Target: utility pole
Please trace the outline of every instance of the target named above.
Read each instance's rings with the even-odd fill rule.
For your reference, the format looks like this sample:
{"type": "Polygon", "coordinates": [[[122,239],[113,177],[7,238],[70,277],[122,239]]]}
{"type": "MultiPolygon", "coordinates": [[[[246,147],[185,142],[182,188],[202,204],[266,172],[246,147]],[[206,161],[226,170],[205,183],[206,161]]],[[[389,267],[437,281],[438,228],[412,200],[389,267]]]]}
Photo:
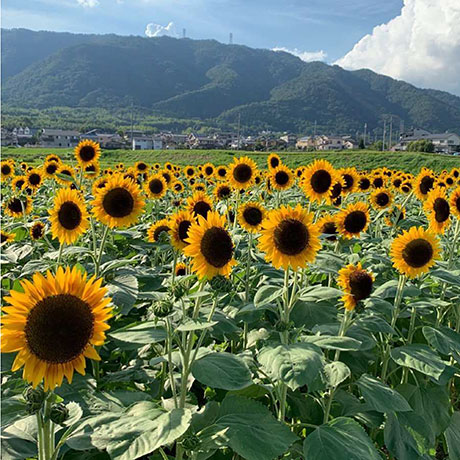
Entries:
{"type": "Polygon", "coordinates": [[[134,151],[133,131],[134,118],[133,107],[133,100],[132,98],[131,111],[131,147],[134,151]]]}
{"type": "Polygon", "coordinates": [[[238,121],[237,138],[237,150],[241,149],[240,148],[240,133],[241,115],[239,111],[238,116],[238,121]]]}
{"type": "Polygon", "coordinates": [[[364,144],[366,147],[367,141],[367,123],[365,123],[364,126],[364,144]]]}
{"type": "Polygon", "coordinates": [[[386,130],[386,120],[385,118],[384,123],[383,138],[382,151],[386,150],[385,149],[386,130]]]}
{"type": "Polygon", "coordinates": [[[393,122],[393,117],[391,114],[390,123],[390,137],[389,146],[389,150],[391,150],[392,146],[392,138],[393,122]]]}
{"type": "Polygon", "coordinates": [[[232,45],[233,43],[233,34],[234,33],[230,32],[229,37],[229,44],[232,45]]]}
{"type": "Polygon", "coordinates": [[[316,138],[317,128],[317,120],[315,120],[314,125],[314,138],[316,138]]]}
{"type": "Polygon", "coordinates": [[[182,30],[183,34],[182,38],[186,38],[186,28],[183,28],[183,32],[182,30]]]}

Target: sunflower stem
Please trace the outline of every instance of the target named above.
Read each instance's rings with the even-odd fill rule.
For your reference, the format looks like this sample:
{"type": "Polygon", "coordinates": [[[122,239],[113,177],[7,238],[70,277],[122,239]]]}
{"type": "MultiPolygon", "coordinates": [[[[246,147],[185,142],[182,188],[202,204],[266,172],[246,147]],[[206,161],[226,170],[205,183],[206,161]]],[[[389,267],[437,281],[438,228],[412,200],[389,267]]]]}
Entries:
{"type": "MultiPolygon", "coordinates": [[[[249,233],[248,246],[248,250],[246,267],[245,278],[245,302],[249,304],[250,286],[250,268],[252,248],[253,237],[252,233],[249,233]]],[[[247,345],[248,329],[248,324],[245,320],[244,324],[243,341],[243,349],[246,349],[247,345]]]]}
{"type": "Polygon", "coordinates": [[[36,414],[38,431],[37,429],[37,444],[38,456],[38,460],[45,460],[44,447],[44,442],[43,423],[43,419],[42,414],[40,409],[36,414]]]}
{"type": "MultiPolygon", "coordinates": [[[[399,316],[401,303],[403,295],[404,288],[406,280],[406,275],[400,275],[397,289],[395,297],[393,313],[391,323],[391,328],[394,329],[396,325],[397,320],[399,316]]],[[[391,333],[389,333],[386,340],[385,349],[383,356],[382,363],[382,373],[381,377],[383,382],[386,380],[389,362],[391,349],[391,333]]]]}
{"type": "MultiPolygon", "coordinates": [[[[413,340],[413,337],[415,332],[416,312],[416,308],[412,307],[411,311],[411,315],[409,328],[408,335],[407,344],[411,344],[413,340]]],[[[407,367],[404,367],[402,376],[401,383],[404,384],[408,382],[408,378],[409,370],[407,367]]]]}
{"type": "Polygon", "coordinates": [[[101,262],[104,248],[108,234],[109,230],[109,226],[106,226],[103,234],[99,250],[99,252],[96,259],[95,274],[97,278],[99,275],[101,262]]]}
{"type": "Polygon", "coordinates": [[[65,243],[60,243],[58,255],[57,262],[57,269],[60,266],[63,252],[64,247],[65,243]]]}
{"type": "Polygon", "coordinates": [[[43,421],[42,428],[43,436],[42,440],[43,448],[43,460],[51,460],[53,453],[55,449],[55,441],[54,424],[49,417],[52,403],[52,398],[53,394],[51,391],[45,401],[43,409],[43,421]]]}

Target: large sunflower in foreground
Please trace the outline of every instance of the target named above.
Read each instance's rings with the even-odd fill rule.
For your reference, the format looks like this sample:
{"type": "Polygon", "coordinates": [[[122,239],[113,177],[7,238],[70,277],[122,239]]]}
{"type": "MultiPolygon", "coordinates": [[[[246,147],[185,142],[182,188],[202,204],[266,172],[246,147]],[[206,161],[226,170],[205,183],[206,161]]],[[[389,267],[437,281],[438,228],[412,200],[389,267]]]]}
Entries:
{"type": "Polygon", "coordinates": [[[246,189],[250,187],[254,182],[255,177],[257,169],[256,165],[254,161],[248,157],[244,157],[237,159],[236,157],[234,160],[229,166],[229,171],[228,178],[234,188],[241,189],[246,189]]]}
{"type": "Polygon", "coordinates": [[[198,223],[193,223],[188,231],[188,237],[187,241],[188,245],[184,249],[184,254],[192,258],[192,269],[200,279],[204,278],[211,279],[217,275],[229,276],[233,266],[237,263],[233,257],[234,247],[231,237],[225,226],[225,217],[220,215],[216,212],[209,212],[206,219],[199,215],[198,218],[198,223]]]}
{"type": "Polygon", "coordinates": [[[90,278],[76,269],[59,267],[55,276],[49,271],[46,276],[36,272],[31,281],[24,280],[20,282],[23,292],[13,291],[4,300],[8,305],[3,308],[1,352],[18,352],[12,367],[13,372],[24,366],[23,377],[35,387],[43,380],[45,392],[61,385],[64,377],[71,383],[74,371],[85,374],[86,358],[101,360],[94,346],[101,346],[105,340],[105,332],[109,327],[107,322],[111,315],[110,298],[105,297],[108,290],[101,287],[102,279],[90,278]]]}
{"type": "Polygon", "coordinates": [[[350,239],[354,237],[359,237],[360,233],[365,231],[369,225],[370,219],[368,206],[363,202],[359,202],[357,203],[348,205],[347,207],[337,214],[336,219],[337,228],[340,234],[346,238],[350,239]]]}
{"type": "Polygon", "coordinates": [[[188,243],[189,231],[192,223],[196,222],[196,218],[192,212],[188,211],[179,211],[171,216],[170,220],[171,230],[171,242],[173,246],[177,249],[182,250],[188,243]]]}
{"type": "Polygon", "coordinates": [[[283,206],[280,209],[271,211],[264,223],[259,240],[259,249],[265,253],[265,257],[267,261],[272,263],[275,268],[283,267],[285,270],[290,266],[294,270],[305,267],[307,263],[314,261],[317,253],[321,246],[319,238],[319,230],[317,226],[313,224],[313,214],[308,212],[298,204],[295,208],[283,206]]]}
{"type": "Polygon", "coordinates": [[[332,185],[333,186],[336,173],[332,165],[328,161],[322,160],[317,160],[303,172],[302,183],[303,189],[305,193],[310,200],[319,202],[324,199],[329,200],[330,196],[329,195],[332,185]]]}
{"type": "Polygon", "coordinates": [[[266,209],[256,202],[249,202],[239,207],[238,214],[238,221],[242,227],[251,233],[257,233],[261,228],[266,215],[266,209]]]}
{"type": "Polygon", "coordinates": [[[212,200],[203,192],[195,192],[192,196],[187,199],[187,209],[191,212],[196,216],[200,216],[200,215],[206,219],[209,212],[212,211],[213,205],[212,200]]]}
{"type": "Polygon", "coordinates": [[[20,218],[24,216],[24,214],[30,214],[32,207],[32,201],[30,197],[26,196],[27,197],[13,197],[8,200],[4,205],[4,210],[5,214],[15,218],[20,218]]]}
{"type": "Polygon", "coordinates": [[[424,202],[424,210],[429,221],[429,226],[434,232],[443,234],[449,226],[451,222],[451,211],[449,202],[444,188],[436,187],[429,192],[425,201],[424,202]]]}
{"type": "Polygon", "coordinates": [[[270,170],[270,176],[272,187],[277,190],[284,190],[289,189],[293,185],[295,177],[291,170],[285,165],[282,164],[270,170]]]}
{"type": "Polygon", "coordinates": [[[127,227],[135,223],[138,219],[144,208],[145,202],[140,189],[138,185],[129,178],[124,178],[120,173],[110,177],[104,187],[96,191],[95,198],[92,203],[93,209],[93,215],[101,222],[111,228],[120,227],[127,227]]]}
{"type": "Polygon", "coordinates": [[[75,147],[74,152],[75,156],[79,164],[82,166],[93,163],[97,161],[100,155],[100,145],[94,141],[88,140],[83,140],[75,147]]]}
{"type": "Polygon", "coordinates": [[[83,198],[79,191],[68,188],[64,188],[59,190],[54,200],[54,207],[49,211],[51,226],[51,231],[53,238],[58,238],[60,243],[72,244],[86,231],[89,225],[88,214],[83,198]]]}
{"type": "Polygon", "coordinates": [[[394,240],[392,244],[390,254],[393,262],[393,266],[401,273],[410,278],[414,278],[419,275],[428,272],[440,255],[441,249],[439,240],[433,232],[427,231],[420,227],[413,227],[405,231],[394,240]]]}
{"type": "Polygon", "coordinates": [[[339,276],[338,280],[338,284],[345,293],[342,300],[346,309],[351,311],[355,308],[358,302],[364,300],[371,295],[374,279],[373,274],[363,269],[360,262],[356,266],[351,264],[343,268],[338,272],[339,276]]]}
{"type": "Polygon", "coordinates": [[[450,204],[452,213],[458,218],[456,219],[460,219],[460,187],[457,187],[452,193],[450,197],[450,204]]]}
{"type": "Polygon", "coordinates": [[[144,189],[147,195],[151,198],[158,199],[164,196],[168,188],[166,181],[161,174],[155,174],[148,177],[147,181],[145,182],[144,189]]]}

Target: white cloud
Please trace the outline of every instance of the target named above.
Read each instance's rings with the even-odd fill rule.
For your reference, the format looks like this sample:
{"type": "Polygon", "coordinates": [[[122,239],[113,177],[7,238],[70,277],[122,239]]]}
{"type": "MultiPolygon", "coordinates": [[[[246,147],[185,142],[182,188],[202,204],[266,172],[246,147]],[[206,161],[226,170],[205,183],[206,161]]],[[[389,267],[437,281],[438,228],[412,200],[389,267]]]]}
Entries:
{"type": "Polygon", "coordinates": [[[327,58],[327,53],[322,50],[313,52],[303,51],[296,49],[298,48],[290,49],[283,47],[276,47],[271,50],[274,51],[279,51],[286,52],[298,57],[302,60],[306,62],[319,61],[323,61],[327,58]]]}
{"type": "Polygon", "coordinates": [[[95,7],[99,5],[99,1],[97,0],[77,0],[77,1],[79,5],[84,7],[85,8],[91,8],[95,7]]]}
{"type": "Polygon", "coordinates": [[[175,37],[175,38],[179,37],[173,22],[169,22],[168,26],[163,26],[158,24],[152,23],[147,24],[145,31],[145,35],[149,37],[168,36],[175,37]]]}
{"type": "Polygon", "coordinates": [[[362,38],[350,52],[335,63],[347,69],[367,68],[394,78],[401,79],[422,87],[427,87],[444,90],[460,95],[460,0],[404,0],[404,5],[400,15],[385,24],[375,27],[372,33],[362,38]]]}

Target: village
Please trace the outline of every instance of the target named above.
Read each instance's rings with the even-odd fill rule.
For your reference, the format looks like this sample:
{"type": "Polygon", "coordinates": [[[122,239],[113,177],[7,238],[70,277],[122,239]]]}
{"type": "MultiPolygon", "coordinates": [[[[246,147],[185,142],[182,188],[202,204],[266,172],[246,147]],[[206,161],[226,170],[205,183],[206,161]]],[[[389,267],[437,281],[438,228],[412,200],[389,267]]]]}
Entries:
{"type": "Polygon", "coordinates": [[[156,134],[148,134],[139,130],[128,130],[124,132],[108,133],[95,129],[82,133],[75,130],[69,130],[50,128],[39,128],[19,127],[8,131],[2,127],[1,140],[1,146],[49,148],[74,148],[82,139],[88,139],[98,143],[104,149],[161,150],[186,149],[196,149],[217,150],[221,149],[255,151],[285,150],[318,151],[363,149],[369,147],[380,150],[403,151],[410,150],[410,143],[425,141],[432,144],[430,151],[443,154],[460,154],[460,136],[454,133],[432,133],[424,129],[416,128],[400,133],[397,139],[389,138],[379,139],[375,135],[373,139],[368,135],[360,136],[357,132],[355,137],[348,135],[331,135],[321,134],[299,137],[295,134],[289,133],[278,134],[264,131],[254,136],[247,136],[234,132],[217,131],[213,133],[204,134],[198,133],[179,134],[170,132],[163,132],[156,134]]]}

